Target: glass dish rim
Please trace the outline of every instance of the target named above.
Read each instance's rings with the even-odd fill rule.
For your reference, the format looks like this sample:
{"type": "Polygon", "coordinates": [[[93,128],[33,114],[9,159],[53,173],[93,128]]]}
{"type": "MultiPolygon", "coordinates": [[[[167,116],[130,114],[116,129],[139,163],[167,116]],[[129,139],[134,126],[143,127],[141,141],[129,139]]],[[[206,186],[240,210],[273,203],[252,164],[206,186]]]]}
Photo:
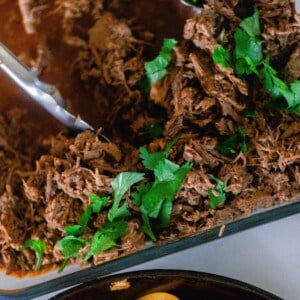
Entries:
{"type": "Polygon", "coordinates": [[[265,209],[261,209],[247,216],[243,216],[233,221],[216,226],[202,232],[199,232],[190,236],[183,237],[177,240],[145,248],[128,255],[95,266],[84,268],[64,276],[52,279],[24,288],[8,290],[0,289],[0,299],[29,299],[42,296],[53,292],[72,287],[72,286],[88,282],[96,279],[125,269],[136,265],[180,251],[231,235],[257,226],[284,218],[300,212],[300,192],[288,202],[265,209]]]}

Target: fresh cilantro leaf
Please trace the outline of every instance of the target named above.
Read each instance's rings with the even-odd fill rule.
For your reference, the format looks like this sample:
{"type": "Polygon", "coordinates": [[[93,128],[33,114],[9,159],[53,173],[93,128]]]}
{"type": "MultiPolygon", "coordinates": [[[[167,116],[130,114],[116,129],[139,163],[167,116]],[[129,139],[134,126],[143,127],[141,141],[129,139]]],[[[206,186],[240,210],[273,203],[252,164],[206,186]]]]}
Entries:
{"type": "Polygon", "coordinates": [[[225,182],[223,182],[219,179],[212,175],[210,175],[211,179],[213,179],[216,183],[216,185],[214,189],[209,188],[208,191],[210,207],[213,209],[215,209],[222,203],[226,200],[226,195],[227,183],[225,182]]]}
{"type": "Polygon", "coordinates": [[[65,228],[66,235],[79,236],[83,233],[84,229],[81,225],[77,224],[75,225],[67,225],[65,228]]]}
{"type": "MultiPolygon", "coordinates": [[[[277,71],[270,66],[270,61],[269,57],[264,57],[262,48],[260,23],[259,20],[259,12],[257,8],[255,8],[253,15],[243,20],[234,34],[235,46],[233,50],[233,54],[222,46],[217,46],[214,51],[213,58],[215,62],[219,63],[225,68],[233,65],[235,72],[238,76],[254,74],[262,81],[266,90],[271,94],[272,98],[279,100],[277,101],[272,100],[268,103],[267,107],[300,114],[300,81],[296,80],[288,85],[277,76],[277,71]],[[284,105],[283,99],[286,103],[284,105]]],[[[224,155],[229,156],[235,153],[235,147],[232,147],[225,144],[221,148],[224,155]]],[[[245,142],[242,145],[242,151],[246,151],[245,142]]],[[[233,137],[231,142],[235,143],[236,137],[233,137]]]]}
{"type": "Polygon", "coordinates": [[[86,209],[83,213],[80,219],[79,223],[83,228],[87,228],[86,227],[89,221],[92,214],[92,206],[90,205],[88,205],[86,209]]]}
{"type": "Polygon", "coordinates": [[[250,74],[253,73],[257,75],[261,80],[262,78],[262,77],[258,69],[258,68],[260,65],[260,63],[256,64],[250,59],[252,58],[246,57],[245,58],[245,62],[247,65],[246,74],[250,74]]]}
{"type": "Polygon", "coordinates": [[[101,234],[101,232],[96,232],[92,240],[91,248],[90,249],[87,255],[85,256],[84,261],[85,262],[89,260],[91,256],[95,255],[116,246],[118,246],[118,244],[113,240],[111,238],[101,234]]]}
{"type": "Polygon", "coordinates": [[[108,214],[108,218],[110,222],[117,218],[128,216],[130,214],[126,203],[124,203],[120,208],[120,203],[122,198],[124,195],[132,185],[140,181],[144,178],[144,174],[143,173],[133,172],[123,172],[117,175],[117,176],[111,183],[114,193],[114,199],[112,207],[109,211],[108,214]]]}
{"type": "Polygon", "coordinates": [[[132,193],[133,204],[139,206],[141,205],[143,195],[144,195],[148,192],[151,187],[151,184],[149,183],[143,184],[145,183],[141,183],[138,187],[137,185],[136,191],[132,193]]]}
{"type": "Polygon", "coordinates": [[[65,229],[67,235],[69,235],[80,236],[84,231],[87,225],[92,213],[92,209],[91,205],[88,205],[86,209],[80,218],[79,225],[67,225],[65,229]]]}
{"type": "Polygon", "coordinates": [[[277,71],[270,66],[268,60],[266,60],[263,65],[264,81],[264,86],[267,91],[272,95],[272,97],[276,99],[282,97],[282,94],[279,87],[280,85],[282,89],[287,87],[283,86],[282,85],[277,79],[277,71]]]}
{"type": "Polygon", "coordinates": [[[72,257],[77,258],[79,254],[79,250],[86,244],[86,240],[84,239],[73,236],[66,236],[58,242],[58,246],[62,253],[65,257],[72,257]]]}
{"type": "Polygon", "coordinates": [[[177,41],[173,39],[164,39],[162,48],[158,56],[153,60],[145,63],[146,76],[151,87],[154,83],[162,79],[167,73],[167,69],[171,62],[172,58],[172,52],[174,47],[177,43],[177,41]]]}
{"type": "Polygon", "coordinates": [[[123,172],[119,174],[118,174],[114,180],[111,183],[114,193],[114,202],[117,202],[121,200],[121,199],[131,186],[145,178],[143,173],[135,172],[123,172]]]}
{"type": "Polygon", "coordinates": [[[107,203],[108,203],[109,199],[108,197],[100,197],[94,194],[92,194],[89,196],[91,204],[89,204],[84,212],[80,218],[79,224],[73,225],[67,225],[65,228],[66,234],[78,237],[82,234],[87,226],[93,212],[94,213],[99,213],[107,203]]]}
{"type": "Polygon", "coordinates": [[[220,65],[224,68],[230,67],[233,65],[232,60],[230,49],[226,49],[222,46],[218,45],[214,50],[213,56],[213,60],[217,63],[222,64],[220,65]]]}
{"type": "Polygon", "coordinates": [[[191,164],[187,163],[181,166],[177,165],[166,158],[171,148],[176,141],[169,142],[164,151],[153,153],[149,153],[145,147],[140,148],[140,156],[143,160],[143,163],[145,167],[154,172],[155,181],[151,184],[140,187],[142,194],[134,196],[136,203],[140,204],[143,222],[141,230],[148,235],[154,242],[156,239],[152,231],[149,218],[157,219],[155,224],[159,227],[165,227],[169,222],[171,216],[172,206],[172,201],[176,193],[180,188],[187,174],[190,170],[192,166],[191,164]]]}
{"type": "Polygon", "coordinates": [[[156,218],[159,216],[162,207],[166,199],[173,199],[176,193],[180,188],[187,174],[191,169],[192,165],[188,163],[183,164],[180,168],[178,165],[175,169],[166,158],[164,162],[158,165],[158,169],[154,170],[155,176],[155,181],[149,190],[142,198],[142,207],[149,217],[156,218]],[[167,175],[163,174],[164,170],[163,166],[165,166],[167,175]],[[173,174],[170,175],[171,169],[173,169],[173,174]]]}
{"type": "Polygon", "coordinates": [[[145,130],[148,135],[152,138],[156,138],[162,136],[163,130],[163,128],[160,124],[152,122],[150,122],[145,125],[145,130]]]}
{"type": "Polygon", "coordinates": [[[91,246],[88,253],[84,259],[84,261],[86,261],[93,255],[95,255],[118,245],[116,242],[118,239],[128,234],[128,226],[125,220],[118,220],[120,221],[110,222],[106,224],[96,232],[92,239],[91,246]]]}
{"type": "Polygon", "coordinates": [[[73,258],[78,258],[80,249],[84,247],[87,241],[84,239],[73,236],[66,236],[58,242],[58,246],[65,258],[63,263],[58,272],[62,272],[65,267],[70,259],[73,258]]]}
{"type": "Polygon", "coordinates": [[[284,88],[280,89],[280,90],[284,97],[287,103],[287,110],[290,111],[294,112],[299,113],[300,99],[300,81],[295,80],[295,81],[289,84],[290,85],[285,85],[284,88]]]}
{"type": "Polygon", "coordinates": [[[162,159],[164,160],[159,161],[154,171],[155,178],[160,182],[168,181],[172,181],[176,179],[176,170],[177,172],[180,168],[180,166],[171,161],[167,159],[162,159]]]}
{"type": "Polygon", "coordinates": [[[167,174],[171,171],[169,170],[170,165],[169,161],[165,159],[164,163],[159,166],[159,170],[155,170],[155,181],[148,192],[143,196],[142,201],[142,205],[145,209],[149,216],[153,218],[157,218],[159,214],[164,201],[167,198],[173,199],[177,191],[181,186],[187,174],[191,168],[191,164],[187,163],[180,167],[178,166],[170,178],[169,174],[165,176],[163,166],[165,166],[167,174]]]}
{"type": "Polygon", "coordinates": [[[158,216],[158,227],[162,228],[167,227],[170,221],[172,210],[173,205],[172,200],[172,198],[167,197],[164,201],[162,205],[161,209],[158,216]]]}
{"type": "Polygon", "coordinates": [[[129,216],[130,216],[130,211],[129,211],[127,202],[125,202],[120,206],[118,207],[114,210],[109,211],[108,219],[111,221],[112,221],[119,218],[125,218],[129,216]]]}
{"type": "Polygon", "coordinates": [[[272,68],[269,64],[268,60],[262,65],[264,66],[263,70],[264,76],[264,86],[267,91],[271,94],[274,99],[284,98],[287,104],[286,108],[282,107],[281,102],[277,102],[277,108],[275,100],[272,102],[272,106],[281,110],[283,109],[299,114],[300,112],[300,81],[296,80],[288,85],[279,78],[277,76],[277,71],[272,68]]]}
{"type": "Polygon", "coordinates": [[[256,37],[261,35],[260,25],[259,18],[259,12],[257,8],[255,8],[254,14],[251,16],[244,19],[239,25],[240,27],[244,29],[244,30],[249,36],[256,37]]]}
{"type": "MultiPolygon", "coordinates": [[[[142,90],[148,95],[149,95],[151,87],[150,81],[148,77],[144,76],[145,77],[141,78],[137,84],[138,87],[142,90]]],[[[150,101],[150,98],[149,99],[150,101]]]]}
{"type": "Polygon", "coordinates": [[[148,79],[150,83],[150,85],[152,85],[157,82],[164,78],[167,74],[168,73],[166,69],[164,69],[151,73],[146,73],[148,77],[148,79]]]}
{"type": "Polygon", "coordinates": [[[169,182],[155,182],[151,187],[151,189],[143,196],[142,201],[142,206],[145,211],[148,215],[149,216],[153,218],[157,218],[158,216],[164,200],[165,199],[167,194],[171,193],[170,191],[170,187],[169,182]],[[169,191],[166,190],[169,189],[169,191]]]}
{"type": "Polygon", "coordinates": [[[247,57],[249,57],[253,62],[254,63],[259,63],[263,60],[262,43],[258,41],[256,37],[249,36],[244,30],[238,28],[235,33],[234,35],[234,39],[236,44],[234,49],[236,59],[241,59],[247,57]]]}
{"type": "Polygon", "coordinates": [[[237,134],[238,134],[241,140],[240,143],[241,141],[241,149],[242,153],[246,153],[247,151],[246,136],[244,132],[243,131],[239,125],[237,129],[237,134]]]}
{"type": "Polygon", "coordinates": [[[245,109],[241,112],[243,117],[250,119],[256,119],[257,117],[257,116],[254,110],[249,109],[245,109]]]}
{"type": "Polygon", "coordinates": [[[153,153],[149,153],[146,147],[142,147],[139,149],[140,153],[140,157],[142,160],[143,165],[148,169],[153,171],[158,163],[160,161],[168,156],[168,154],[166,151],[162,151],[153,153]]]}
{"type": "Polygon", "coordinates": [[[164,151],[149,153],[146,147],[141,147],[140,150],[140,157],[142,160],[143,165],[148,169],[152,171],[155,169],[158,163],[168,157],[170,150],[175,143],[177,142],[178,138],[176,138],[169,142],[168,142],[164,151]]]}
{"type": "Polygon", "coordinates": [[[20,250],[27,249],[25,248],[30,248],[34,250],[36,254],[37,258],[35,269],[35,270],[39,270],[41,266],[42,260],[46,245],[44,241],[38,240],[29,239],[28,241],[27,239],[20,250]]]}
{"type": "Polygon", "coordinates": [[[239,28],[238,28],[234,34],[235,46],[234,50],[235,66],[235,70],[237,75],[250,74],[255,70],[254,66],[259,64],[263,61],[263,56],[262,43],[255,37],[251,36],[245,31],[239,28]]]}
{"type": "Polygon", "coordinates": [[[141,227],[141,231],[148,235],[151,239],[151,240],[155,242],[157,240],[151,228],[151,225],[147,213],[143,207],[141,207],[141,214],[143,222],[141,227]]]}
{"type": "Polygon", "coordinates": [[[109,236],[111,239],[116,240],[128,234],[128,226],[126,221],[124,220],[116,220],[118,221],[110,222],[106,223],[104,226],[99,229],[99,233],[100,232],[104,235],[109,236]]]}
{"type": "Polygon", "coordinates": [[[298,114],[300,114],[300,81],[298,80],[293,81],[295,82],[290,83],[290,89],[294,95],[293,103],[292,100],[289,104],[288,110],[298,114]]]}
{"type": "Polygon", "coordinates": [[[224,155],[229,157],[237,153],[237,150],[240,144],[241,147],[241,150],[244,154],[247,150],[246,140],[246,136],[242,129],[239,126],[236,133],[231,136],[218,146],[216,148],[218,151],[224,155]]]}
{"type": "Polygon", "coordinates": [[[297,80],[293,81],[291,84],[290,82],[291,92],[292,90],[295,95],[295,98],[299,103],[300,99],[300,80],[297,80]]]}
{"type": "Polygon", "coordinates": [[[102,209],[106,206],[109,200],[109,197],[99,197],[99,196],[95,194],[91,194],[89,197],[92,205],[92,212],[95,213],[100,213],[102,209]]]}

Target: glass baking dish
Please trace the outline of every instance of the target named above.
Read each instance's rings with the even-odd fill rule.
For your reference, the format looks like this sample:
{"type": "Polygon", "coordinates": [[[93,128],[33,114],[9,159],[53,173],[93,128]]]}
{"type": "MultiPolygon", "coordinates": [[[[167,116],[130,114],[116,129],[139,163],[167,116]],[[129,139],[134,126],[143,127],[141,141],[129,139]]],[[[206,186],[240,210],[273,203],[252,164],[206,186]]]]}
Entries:
{"type": "MultiPolygon", "coordinates": [[[[75,265],[66,268],[61,274],[54,271],[33,277],[27,277],[20,279],[13,277],[6,276],[3,272],[0,272],[0,299],[30,299],[85,282],[104,276],[117,271],[123,270],[129,267],[182,250],[214,240],[239,232],[243,230],[295,214],[300,212],[300,194],[291,199],[286,203],[267,209],[261,209],[250,215],[242,217],[233,221],[198,233],[191,236],[182,238],[178,240],[157,245],[150,242],[144,246],[144,248],[134,253],[97,266],[83,268],[75,265]]],[[[297,11],[300,9],[300,0],[295,0],[297,11]]]]}
{"type": "Polygon", "coordinates": [[[46,274],[42,274],[36,277],[19,279],[6,276],[0,272],[0,299],[30,299],[85,282],[110,274],[147,261],[167,255],[214,240],[269,222],[277,220],[300,212],[300,195],[297,195],[288,203],[268,209],[263,209],[256,212],[247,217],[243,217],[234,221],[227,223],[179,240],[158,245],[150,243],[145,245],[143,249],[132,254],[104,263],[100,265],[86,268],[79,268],[79,266],[71,266],[65,269],[64,273],[58,274],[56,270],[46,274]]]}

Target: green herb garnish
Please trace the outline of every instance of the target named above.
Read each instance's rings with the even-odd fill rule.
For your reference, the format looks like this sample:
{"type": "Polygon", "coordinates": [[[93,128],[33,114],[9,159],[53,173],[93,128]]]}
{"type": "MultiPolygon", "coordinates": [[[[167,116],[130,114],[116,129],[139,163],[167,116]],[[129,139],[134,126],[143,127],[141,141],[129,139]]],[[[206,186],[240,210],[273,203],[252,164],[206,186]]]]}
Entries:
{"type": "Polygon", "coordinates": [[[62,265],[59,270],[59,272],[62,272],[70,259],[73,258],[78,258],[80,249],[84,247],[87,242],[85,239],[80,238],[73,236],[70,235],[65,237],[58,242],[58,246],[65,258],[62,265]]]}
{"type": "Polygon", "coordinates": [[[213,54],[213,58],[215,62],[221,64],[222,67],[224,68],[231,67],[232,65],[232,57],[231,53],[229,49],[225,49],[224,47],[219,45],[219,46],[216,47],[213,54]]]}
{"type": "MultiPolygon", "coordinates": [[[[90,204],[81,217],[78,225],[67,227],[66,233],[70,234],[59,241],[59,247],[65,257],[65,259],[60,269],[62,271],[70,259],[78,257],[81,249],[90,242],[90,247],[87,255],[85,256],[84,261],[89,260],[92,256],[114,247],[118,247],[118,240],[122,237],[128,234],[128,225],[125,219],[130,213],[128,207],[127,202],[121,203],[124,196],[133,185],[144,179],[144,173],[134,172],[122,172],[115,177],[111,183],[114,193],[114,201],[112,206],[108,213],[108,220],[104,226],[97,230],[91,241],[86,240],[79,237],[83,232],[87,225],[92,213],[99,213],[107,203],[109,199],[108,197],[99,197],[96,195],[90,195],[90,204]]],[[[171,148],[178,139],[174,139],[173,141],[168,143],[164,151],[153,153],[149,153],[145,147],[140,147],[140,156],[145,167],[147,169],[153,173],[154,180],[146,183],[140,183],[129,196],[132,200],[133,204],[139,206],[143,223],[141,227],[142,231],[155,241],[157,237],[153,234],[152,227],[155,219],[155,227],[160,228],[167,226],[171,216],[173,199],[176,193],[180,188],[187,174],[193,165],[186,163],[180,166],[167,159],[169,152],[171,148]]]]}
{"type": "Polygon", "coordinates": [[[80,219],[79,224],[73,225],[67,225],[65,229],[67,235],[80,236],[84,231],[91,217],[92,213],[99,213],[109,201],[109,197],[100,197],[92,193],[89,197],[91,202],[87,207],[80,219]]]}
{"type": "Polygon", "coordinates": [[[92,210],[93,213],[100,213],[102,210],[107,204],[109,200],[109,197],[99,197],[99,196],[95,194],[91,194],[89,197],[91,202],[92,210]]]}
{"type": "Polygon", "coordinates": [[[165,38],[163,41],[163,45],[161,50],[159,54],[156,58],[151,61],[145,63],[146,76],[146,80],[147,84],[143,83],[143,85],[146,91],[149,90],[152,85],[158,81],[164,78],[165,76],[168,72],[168,68],[171,62],[173,49],[177,42],[175,39],[169,39],[165,38]]]}
{"type": "Polygon", "coordinates": [[[138,189],[139,193],[134,195],[135,203],[139,202],[143,220],[142,231],[149,236],[152,240],[156,240],[155,236],[152,231],[150,220],[156,219],[155,226],[159,228],[165,227],[169,222],[171,215],[173,199],[176,193],[180,188],[187,174],[190,170],[192,166],[190,163],[186,163],[180,166],[172,162],[166,158],[170,149],[173,144],[173,141],[167,145],[166,150],[155,153],[149,153],[146,148],[142,147],[140,150],[140,156],[143,160],[143,163],[146,168],[153,171],[154,175],[154,182],[140,185],[138,189]]]}
{"type": "Polygon", "coordinates": [[[220,45],[216,47],[213,54],[213,58],[216,63],[220,63],[224,67],[232,67],[238,76],[256,74],[262,81],[266,90],[270,93],[274,100],[270,102],[268,106],[280,110],[289,111],[300,115],[300,80],[295,80],[294,82],[287,84],[280,79],[277,75],[277,72],[270,65],[269,58],[264,56],[262,47],[261,36],[261,32],[259,20],[259,12],[257,8],[255,8],[254,14],[241,22],[234,35],[235,46],[232,52],[220,45]],[[282,103],[281,99],[284,99],[285,103],[282,103]]]}
{"type": "Polygon", "coordinates": [[[208,189],[209,201],[210,206],[212,209],[216,209],[219,205],[225,202],[226,198],[226,196],[227,182],[223,182],[219,179],[212,175],[210,175],[211,179],[213,179],[216,183],[216,185],[214,189],[210,188],[208,189]]]}
{"type": "MultiPolygon", "coordinates": [[[[283,107],[283,109],[300,115],[300,80],[295,80],[294,82],[287,84],[277,77],[277,72],[268,64],[268,59],[263,63],[264,85],[265,89],[271,94],[274,99],[279,99],[283,97],[286,101],[288,107],[283,107]]],[[[282,109],[279,105],[276,106],[276,102],[272,100],[271,105],[277,108],[282,109]]]]}
{"type": "Polygon", "coordinates": [[[178,138],[176,138],[171,141],[167,143],[165,150],[157,152],[151,153],[150,154],[146,148],[147,147],[141,147],[140,150],[140,157],[142,160],[143,165],[148,169],[152,171],[154,171],[159,162],[165,158],[167,158],[169,154],[169,152],[173,145],[177,142],[178,138]]]}
{"type": "Polygon", "coordinates": [[[254,110],[248,109],[244,109],[241,113],[243,117],[250,119],[256,119],[257,117],[257,116],[254,110]]]}
{"type": "Polygon", "coordinates": [[[35,270],[39,270],[41,266],[43,256],[45,248],[46,245],[44,241],[38,240],[29,239],[28,241],[27,239],[20,250],[27,249],[25,248],[30,248],[34,250],[36,254],[37,258],[35,269],[35,270]]]}
{"type": "Polygon", "coordinates": [[[239,146],[243,154],[247,152],[246,136],[242,129],[238,125],[237,132],[228,138],[218,146],[216,148],[218,151],[224,155],[229,157],[236,154],[239,148],[239,146]]]}
{"type": "Polygon", "coordinates": [[[118,220],[116,221],[111,223],[107,223],[101,228],[97,231],[93,237],[91,244],[91,246],[88,253],[84,259],[84,261],[87,261],[93,255],[95,255],[118,245],[116,242],[118,239],[128,234],[128,226],[125,220],[118,220]]]}
{"type": "Polygon", "coordinates": [[[133,172],[121,172],[111,183],[111,185],[113,189],[114,193],[114,199],[112,207],[109,211],[108,215],[108,219],[111,223],[114,219],[118,218],[122,218],[126,217],[130,215],[127,205],[125,201],[120,207],[120,203],[122,198],[132,185],[140,181],[144,178],[144,174],[143,173],[133,172]]]}
{"type": "Polygon", "coordinates": [[[151,137],[149,138],[156,138],[162,136],[163,131],[163,127],[160,124],[152,122],[150,122],[146,124],[144,130],[145,128],[146,133],[151,137]]]}

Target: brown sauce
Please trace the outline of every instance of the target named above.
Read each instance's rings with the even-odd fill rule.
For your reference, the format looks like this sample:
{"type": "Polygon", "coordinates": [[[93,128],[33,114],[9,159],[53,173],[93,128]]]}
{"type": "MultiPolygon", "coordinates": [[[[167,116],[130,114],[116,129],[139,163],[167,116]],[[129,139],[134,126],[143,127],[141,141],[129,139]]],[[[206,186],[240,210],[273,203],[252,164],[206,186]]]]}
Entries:
{"type": "MultiPolygon", "coordinates": [[[[40,78],[45,81],[56,85],[61,92],[65,100],[67,109],[71,112],[86,120],[96,127],[105,127],[107,110],[112,108],[106,105],[108,99],[95,99],[92,92],[83,87],[83,84],[74,71],[72,64],[76,56],[77,50],[60,41],[60,31],[56,17],[46,12],[43,15],[43,21],[39,27],[37,35],[27,35],[24,30],[21,17],[18,6],[16,1],[4,0],[0,0],[0,40],[27,64],[29,65],[37,58],[37,47],[39,43],[45,43],[50,52],[48,58],[48,66],[40,73],[40,78]]],[[[190,17],[193,13],[192,9],[182,5],[179,1],[171,0],[158,0],[154,1],[142,0],[135,0],[131,1],[125,0],[121,3],[122,9],[113,11],[118,17],[128,19],[133,17],[142,25],[147,29],[156,35],[153,57],[157,54],[162,43],[163,37],[181,39],[183,27],[186,19],[190,17]]],[[[6,77],[6,75],[0,72],[0,87],[1,91],[0,112],[2,112],[13,107],[19,107],[28,109],[28,117],[38,124],[40,128],[55,132],[61,126],[49,114],[39,107],[6,77]]]]}

